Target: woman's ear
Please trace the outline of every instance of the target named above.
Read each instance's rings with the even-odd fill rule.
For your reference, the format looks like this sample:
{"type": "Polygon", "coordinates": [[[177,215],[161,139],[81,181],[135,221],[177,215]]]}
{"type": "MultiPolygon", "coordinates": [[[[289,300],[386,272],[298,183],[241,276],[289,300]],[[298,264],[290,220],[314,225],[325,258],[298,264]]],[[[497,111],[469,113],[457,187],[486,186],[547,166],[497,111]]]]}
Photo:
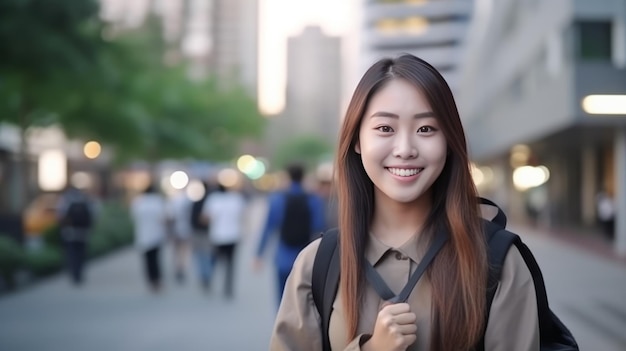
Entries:
{"type": "Polygon", "coordinates": [[[361,153],[360,143],[358,139],[355,143],[354,147],[354,151],[358,154],[362,154],[361,153]]]}

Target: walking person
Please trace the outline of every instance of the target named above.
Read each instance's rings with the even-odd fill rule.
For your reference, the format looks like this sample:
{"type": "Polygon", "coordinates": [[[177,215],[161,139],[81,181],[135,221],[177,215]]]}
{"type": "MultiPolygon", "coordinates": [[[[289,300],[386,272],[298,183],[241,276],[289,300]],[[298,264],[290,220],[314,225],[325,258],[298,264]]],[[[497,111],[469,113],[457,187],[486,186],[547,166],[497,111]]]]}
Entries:
{"type": "Polygon", "coordinates": [[[132,200],[130,208],[131,216],[134,225],[135,245],[140,252],[142,257],[146,281],[151,292],[155,293],[160,291],[162,287],[162,281],[160,257],[161,248],[167,236],[167,222],[170,217],[167,203],[164,197],[158,190],[154,183],[150,183],[144,191],[132,200]]]}
{"type": "Polygon", "coordinates": [[[202,182],[203,190],[202,196],[198,199],[192,202],[190,214],[190,224],[192,228],[192,250],[198,273],[198,279],[203,290],[207,292],[210,286],[211,273],[214,261],[213,249],[209,240],[209,230],[208,219],[202,213],[205,201],[214,188],[206,182],[202,182]]]}
{"type": "Polygon", "coordinates": [[[217,264],[224,263],[225,267],[224,294],[225,298],[234,298],[234,293],[235,255],[237,245],[241,238],[243,230],[244,216],[246,208],[246,200],[238,190],[226,188],[223,184],[218,184],[217,189],[206,198],[202,211],[209,226],[209,241],[213,249],[214,258],[212,270],[217,264]]]}
{"type": "Polygon", "coordinates": [[[602,227],[602,230],[604,234],[609,240],[613,240],[615,235],[615,204],[613,199],[606,191],[602,191],[597,194],[596,199],[596,208],[597,216],[598,220],[602,227]]]}
{"type": "Polygon", "coordinates": [[[76,286],[81,285],[84,281],[84,268],[86,264],[87,254],[87,247],[89,236],[95,221],[96,210],[94,201],[83,191],[76,187],[70,185],[62,194],[59,200],[57,211],[57,215],[61,238],[63,244],[67,269],[72,282],[76,286]]]}
{"type": "Polygon", "coordinates": [[[190,220],[192,206],[192,202],[184,191],[180,190],[169,202],[171,217],[171,226],[173,245],[174,273],[176,281],[180,284],[184,282],[187,268],[190,257],[191,247],[191,242],[193,230],[190,220]]]}
{"type": "MultiPolygon", "coordinates": [[[[331,300],[332,305],[328,333],[331,350],[408,350],[415,351],[438,350],[444,351],[471,350],[484,339],[484,350],[539,350],[538,306],[532,276],[517,248],[513,246],[508,250],[493,303],[487,312],[485,293],[487,289],[488,259],[477,192],[471,177],[465,135],[450,88],[437,70],[423,60],[407,54],[394,59],[382,59],[369,68],[357,85],[341,128],[336,160],[339,219],[338,250],[340,258],[339,290],[331,300]],[[409,285],[407,300],[383,299],[369,278],[370,274],[379,277],[394,296],[409,285]],[[431,247],[437,249],[425,273],[414,287],[407,282],[431,247]]],[[[300,252],[288,279],[271,338],[270,350],[322,350],[322,333],[320,317],[312,298],[312,267],[321,240],[316,240],[300,252]]]]}
{"type": "Polygon", "coordinates": [[[322,200],[325,211],[325,223],[323,229],[325,231],[334,228],[338,226],[337,200],[333,190],[332,181],[332,177],[327,177],[319,178],[316,191],[322,200]]]}
{"type": "Polygon", "coordinates": [[[298,164],[292,164],[286,168],[290,179],[290,184],[287,190],[278,192],[270,195],[268,200],[269,206],[264,228],[260,236],[253,267],[257,271],[261,269],[263,255],[271,236],[275,234],[279,235],[274,261],[277,279],[277,301],[281,300],[287,277],[291,271],[294,261],[299,253],[312,239],[314,234],[320,232],[324,229],[325,221],[324,213],[325,209],[324,204],[319,196],[306,192],[302,184],[304,176],[304,167],[298,164]]]}

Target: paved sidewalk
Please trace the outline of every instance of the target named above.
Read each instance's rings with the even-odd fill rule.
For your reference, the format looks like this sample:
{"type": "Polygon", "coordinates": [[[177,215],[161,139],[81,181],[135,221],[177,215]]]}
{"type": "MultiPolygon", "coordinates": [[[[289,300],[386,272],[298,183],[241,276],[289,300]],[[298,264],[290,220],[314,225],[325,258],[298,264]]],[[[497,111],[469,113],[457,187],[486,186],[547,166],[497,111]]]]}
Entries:
{"type": "Polygon", "coordinates": [[[264,202],[252,205],[248,233],[239,250],[234,300],[226,300],[221,294],[223,271],[217,270],[212,293],[206,294],[200,289],[194,276],[188,276],[186,283],[181,287],[174,282],[170,247],[166,247],[164,261],[165,290],[159,295],[151,295],[145,288],[138,253],[129,248],[95,262],[88,268],[86,285],[78,289],[72,288],[65,276],[57,276],[19,293],[0,298],[0,350],[5,351],[183,351],[217,351],[266,350],[276,308],[272,265],[268,265],[258,274],[251,272],[251,256],[257,228],[261,219],[264,202]]]}
{"type": "Polygon", "coordinates": [[[626,265],[612,257],[602,257],[596,249],[584,249],[579,245],[567,242],[563,237],[553,238],[550,233],[540,232],[536,229],[511,226],[511,230],[520,234],[522,238],[532,250],[542,270],[550,303],[553,310],[570,329],[578,342],[581,350],[616,351],[626,351],[626,265]]]}
{"type": "MultiPolygon", "coordinates": [[[[274,277],[270,259],[262,272],[256,274],[250,271],[252,253],[265,208],[265,201],[256,199],[251,209],[247,234],[239,250],[236,283],[236,296],[234,300],[227,300],[221,296],[222,271],[218,271],[212,293],[207,295],[200,290],[194,277],[189,277],[185,285],[179,287],[173,280],[170,247],[165,252],[165,267],[166,287],[162,294],[155,296],[148,293],[143,285],[139,255],[133,249],[126,249],[95,262],[89,267],[87,284],[83,288],[73,289],[64,276],[56,276],[24,291],[0,299],[0,351],[178,351],[216,351],[267,350],[275,309],[274,277]]],[[[535,229],[513,226],[509,229],[521,234],[523,239],[532,249],[543,271],[552,308],[570,328],[579,342],[582,350],[626,351],[626,266],[620,262],[605,258],[552,238],[548,234],[536,233],[535,229]]]]}

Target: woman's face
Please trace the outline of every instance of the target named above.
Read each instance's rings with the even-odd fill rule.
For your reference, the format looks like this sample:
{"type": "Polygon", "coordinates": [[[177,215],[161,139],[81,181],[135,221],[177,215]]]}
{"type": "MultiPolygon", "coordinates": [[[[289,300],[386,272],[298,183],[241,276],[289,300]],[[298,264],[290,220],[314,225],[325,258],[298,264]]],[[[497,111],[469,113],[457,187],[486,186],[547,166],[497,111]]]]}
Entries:
{"type": "Polygon", "coordinates": [[[441,173],[446,162],[447,148],[446,141],[438,121],[426,99],[418,89],[403,79],[393,79],[385,84],[380,90],[371,97],[363,118],[355,151],[360,154],[364,168],[375,187],[376,198],[380,200],[387,198],[397,202],[408,203],[416,200],[426,193],[441,173]]]}

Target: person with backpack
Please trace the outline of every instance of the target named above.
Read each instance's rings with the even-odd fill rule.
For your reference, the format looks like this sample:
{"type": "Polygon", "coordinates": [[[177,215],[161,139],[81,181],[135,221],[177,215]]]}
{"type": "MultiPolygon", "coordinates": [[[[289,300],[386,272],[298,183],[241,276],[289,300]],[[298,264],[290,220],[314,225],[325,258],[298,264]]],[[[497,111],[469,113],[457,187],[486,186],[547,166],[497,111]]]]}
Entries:
{"type": "Polygon", "coordinates": [[[190,224],[193,233],[191,241],[194,259],[197,269],[200,286],[207,293],[210,286],[211,275],[214,262],[213,248],[209,240],[209,227],[207,218],[202,214],[204,205],[206,199],[214,189],[207,181],[202,182],[203,191],[202,196],[192,202],[190,214],[190,224]]]}
{"type": "Polygon", "coordinates": [[[88,238],[95,221],[95,207],[93,202],[85,192],[74,186],[70,185],[60,196],[57,211],[60,234],[64,249],[66,264],[72,283],[76,286],[81,285],[84,281],[84,268],[86,264],[88,238]]]}
{"type": "Polygon", "coordinates": [[[253,266],[256,271],[260,270],[262,266],[262,257],[272,235],[278,234],[278,242],[274,257],[274,262],[276,269],[278,303],[281,299],[287,277],[298,254],[313,239],[315,234],[321,232],[324,228],[325,223],[324,210],[324,204],[321,198],[315,194],[305,191],[302,183],[305,172],[304,167],[299,164],[291,164],[286,169],[291,183],[286,190],[270,194],[268,198],[268,211],[264,227],[260,237],[253,266]]]}
{"type": "Polygon", "coordinates": [[[538,266],[516,236],[494,223],[503,223],[501,210],[492,223],[482,218],[481,202],[471,176],[465,135],[452,93],[445,80],[433,66],[409,53],[395,58],[383,58],[372,65],[358,83],[342,123],[336,157],[336,185],[339,208],[339,227],[311,243],[300,252],[288,277],[270,341],[270,350],[375,350],[448,351],[471,350],[577,350],[573,337],[565,348],[556,348],[550,339],[561,325],[549,310],[538,266]],[[500,274],[494,276],[489,268],[493,261],[502,265],[490,268],[500,274]],[[329,243],[334,253],[327,256],[329,243]]]}

